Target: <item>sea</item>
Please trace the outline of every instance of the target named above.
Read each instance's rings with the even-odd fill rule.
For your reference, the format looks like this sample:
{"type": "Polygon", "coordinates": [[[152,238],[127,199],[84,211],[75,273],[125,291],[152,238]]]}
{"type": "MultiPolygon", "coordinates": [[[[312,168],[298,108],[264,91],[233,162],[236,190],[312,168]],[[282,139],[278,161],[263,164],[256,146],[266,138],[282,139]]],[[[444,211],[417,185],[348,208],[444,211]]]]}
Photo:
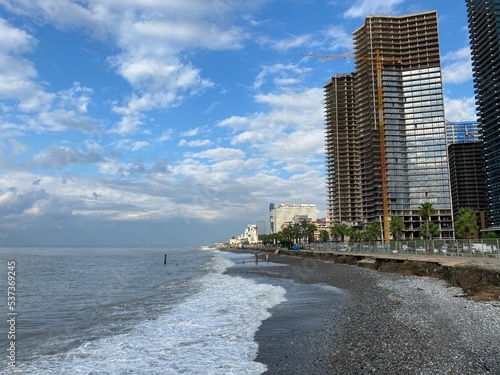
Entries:
{"type": "Polygon", "coordinates": [[[271,317],[273,309],[288,300],[293,282],[285,281],[277,282],[270,278],[241,277],[225,271],[233,267],[260,267],[279,266],[264,262],[254,263],[252,254],[235,254],[208,247],[110,247],[102,248],[86,247],[0,248],[0,278],[3,291],[0,298],[0,312],[3,316],[0,326],[0,374],[118,374],[263,374],[267,369],[266,365],[256,361],[258,346],[255,335],[263,321],[271,317]]]}

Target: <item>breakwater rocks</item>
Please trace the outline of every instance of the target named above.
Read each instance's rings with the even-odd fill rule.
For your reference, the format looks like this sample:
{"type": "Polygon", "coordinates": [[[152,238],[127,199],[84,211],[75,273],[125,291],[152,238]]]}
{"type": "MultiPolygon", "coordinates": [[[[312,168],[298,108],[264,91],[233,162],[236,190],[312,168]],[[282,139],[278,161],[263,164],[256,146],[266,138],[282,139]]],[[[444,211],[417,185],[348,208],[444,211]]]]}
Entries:
{"type": "Polygon", "coordinates": [[[305,258],[312,258],[335,263],[355,265],[384,272],[392,272],[410,276],[410,275],[434,277],[446,280],[449,285],[462,288],[466,296],[479,301],[500,301],[500,261],[496,259],[487,260],[482,258],[474,259],[463,257],[406,256],[387,254],[359,254],[339,252],[325,252],[305,250],[267,249],[250,249],[259,252],[270,252],[305,258]]]}

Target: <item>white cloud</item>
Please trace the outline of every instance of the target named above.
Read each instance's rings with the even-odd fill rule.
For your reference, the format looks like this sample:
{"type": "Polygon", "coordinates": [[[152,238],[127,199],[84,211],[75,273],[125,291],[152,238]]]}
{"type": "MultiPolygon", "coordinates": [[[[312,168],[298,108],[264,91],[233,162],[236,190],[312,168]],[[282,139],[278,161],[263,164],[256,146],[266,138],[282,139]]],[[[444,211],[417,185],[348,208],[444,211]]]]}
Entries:
{"type": "Polygon", "coordinates": [[[60,106],[64,108],[71,108],[75,110],[80,113],[86,113],[88,108],[89,103],[91,103],[91,97],[94,91],[90,88],[82,87],[79,82],[74,82],[72,88],[58,92],[58,98],[60,102],[60,106]]]}
{"type": "Polygon", "coordinates": [[[174,129],[166,129],[168,130],[163,130],[160,136],[157,140],[157,142],[164,142],[169,140],[172,139],[174,131],[172,130],[174,129]]]}
{"type": "Polygon", "coordinates": [[[144,148],[149,146],[150,144],[149,142],[145,141],[139,141],[132,139],[123,139],[114,143],[114,146],[120,149],[124,149],[130,151],[137,151],[144,148]]]}
{"type": "Polygon", "coordinates": [[[443,72],[442,74],[444,83],[448,83],[455,84],[462,83],[468,81],[472,79],[472,66],[469,47],[467,46],[455,51],[449,52],[442,57],[443,72]]]}
{"type": "Polygon", "coordinates": [[[186,137],[190,136],[194,136],[198,135],[201,129],[198,127],[196,128],[190,129],[181,133],[181,136],[185,136],[186,137]]]}
{"type": "Polygon", "coordinates": [[[277,85],[278,89],[284,86],[288,86],[291,80],[296,83],[300,78],[296,77],[303,77],[303,75],[312,70],[309,68],[303,68],[293,64],[273,64],[275,65],[263,66],[260,72],[254,81],[253,86],[254,90],[259,90],[267,81],[269,77],[276,77],[272,78],[272,82],[277,85]]]}
{"type": "Polygon", "coordinates": [[[445,107],[446,119],[450,121],[477,121],[475,99],[474,97],[453,99],[451,98],[445,97],[445,107]]]}
{"type": "Polygon", "coordinates": [[[153,163],[147,163],[142,161],[128,162],[115,159],[106,158],[106,159],[98,163],[97,163],[100,173],[113,176],[131,177],[160,174],[161,175],[168,175],[172,172],[167,159],[158,160],[153,163]]]}
{"type": "Polygon", "coordinates": [[[323,45],[326,45],[328,50],[332,51],[340,49],[345,49],[349,51],[353,50],[353,38],[352,33],[347,32],[342,26],[333,25],[326,29],[322,31],[325,39],[323,45]]]}
{"type": "Polygon", "coordinates": [[[369,15],[380,14],[391,14],[396,11],[397,6],[402,4],[407,0],[358,0],[344,13],[344,17],[349,18],[359,18],[364,17],[369,15]]]}
{"type": "Polygon", "coordinates": [[[33,50],[35,43],[35,39],[24,31],[11,26],[4,20],[0,18],[0,34],[4,40],[0,44],[0,99],[14,100],[18,102],[18,107],[21,111],[32,112],[44,108],[48,108],[53,97],[53,95],[46,93],[37,81],[38,75],[33,63],[21,55],[33,50]]]}
{"type": "Polygon", "coordinates": [[[2,37],[0,40],[0,53],[19,55],[28,52],[32,51],[36,43],[36,41],[33,37],[23,30],[16,28],[12,27],[8,24],[6,20],[0,18],[0,34],[2,37]]]}
{"type": "Polygon", "coordinates": [[[74,130],[91,133],[97,133],[100,131],[98,126],[94,123],[95,120],[86,116],[79,115],[79,114],[72,110],[57,109],[52,111],[41,111],[38,116],[28,120],[27,122],[34,131],[59,131],[74,130]]]}
{"type": "Polygon", "coordinates": [[[187,141],[184,139],[183,139],[179,142],[179,146],[198,147],[209,146],[213,144],[213,143],[211,140],[207,139],[203,139],[197,140],[187,141]]]}
{"type": "Polygon", "coordinates": [[[85,147],[81,148],[54,145],[34,156],[33,161],[27,163],[28,165],[32,164],[39,168],[53,168],[60,169],[73,164],[92,164],[99,161],[103,158],[98,151],[92,148],[85,147]]]}
{"type": "Polygon", "coordinates": [[[29,150],[29,146],[28,146],[17,140],[12,138],[10,138],[9,141],[10,147],[11,145],[11,150],[13,155],[20,155],[24,154],[29,150]]]}
{"type": "Polygon", "coordinates": [[[291,35],[291,38],[275,40],[267,37],[260,37],[258,40],[259,43],[264,46],[281,52],[284,51],[295,48],[302,47],[310,44],[312,40],[312,36],[308,34],[303,35],[295,36],[291,35]]]}
{"type": "Polygon", "coordinates": [[[245,157],[245,153],[239,149],[229,148],[217,147],[217,148],[204,151],[198,153],[190,154],[191,157],[196,158],[206,158],[214,160],[240,159],[245,157]]]}

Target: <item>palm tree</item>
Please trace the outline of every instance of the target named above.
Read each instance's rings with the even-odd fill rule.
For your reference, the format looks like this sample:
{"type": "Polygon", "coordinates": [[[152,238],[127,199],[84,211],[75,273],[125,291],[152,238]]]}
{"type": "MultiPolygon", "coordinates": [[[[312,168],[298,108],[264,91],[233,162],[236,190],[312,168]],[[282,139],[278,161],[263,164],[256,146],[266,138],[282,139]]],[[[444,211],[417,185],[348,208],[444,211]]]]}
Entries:
{"type": "Polygon", "coordinates": [[[300,228],[301,236],[303,240],[305,243],[309,243],[310,237],[314,235],[314,234],[317,229],[316,225],[308,222],[309,221],[303,220],[300,223],[300,228]]]}
{"type": "Polygon", "coordinates": [[[427,241],[429,241],[430,237],[430,229],[431,229],[429,224],[431,216],[435,214],[436,212],[431,203],[429,202],[424,202],[420,204],[418,213],[420,217],[421,217],[425,220],[426,226],[425,224],[426,230],[426,254],[428,249],[428,245],[427,241]]]}
{"type": "Polygon", "coordinates": [[[477,216],[475,211],[469,208],[460,208],[458,214],[457,219],[454,224],[455,235],[460,238],[469,238],[469,251],[472,247],[472,238],[478,230],[477,220],[477,216]]]}
{"type": "Polygon", "coordinates": [[[458,214],[457,219],[455,222],[455,233],[458,237],[463,238],[469,238],[473,236],[475,232],[479,229],[477,223],[477,216],[475,211],[469,208],[460,208],[458,214]]]}
{"type": "Polygon", "coordinates": [[[323,229],[319,231],[319,241],[322,242],[327,242],[329,240],[330,236],[327,230],[323,229]]]}
{"type": "Polygon", "coordinates": [[[398,243],[405,228],[404,220],[399,216],[392,216],[390,222],[390,231],[392,234],[396,242],[396,250],[398,250],[398,243]]]}
{"type": "Polygon", "coordinates": [[[333,227],[332,226],[331,233],[332,237],[336,239],[339,237],[340,237],[340,242],[344,242],[344,239],[346,235],[350,235],[349,234],[350,227],[345,224],[340,224],[333,227]]]}
{"type": "Polygon", "coordinates": [[[356,228],[352,227],[350,229],[349,227],[348,236],[350,237],[350,241],[358,242],[362,240],[363,234],[361,231],[356,228]]]}
{"type": "Polygon", "coordinates": [[[370,240],[378,240],[378,239],[381,234],[381,223],[378,221],[373,221],[373,222],[367,225],[365,229],[365,234],[367,239],[370,240]]]}
{"type": "Polygon", "coordinates": [[[424,236],[429,235],[429,240],[431,240],[440,233],[438,225],[435,223],[429,222],[431,223],[425,224],[423,225],[420,230],[420,236],[422,237],[426,237],[424,236]]]}

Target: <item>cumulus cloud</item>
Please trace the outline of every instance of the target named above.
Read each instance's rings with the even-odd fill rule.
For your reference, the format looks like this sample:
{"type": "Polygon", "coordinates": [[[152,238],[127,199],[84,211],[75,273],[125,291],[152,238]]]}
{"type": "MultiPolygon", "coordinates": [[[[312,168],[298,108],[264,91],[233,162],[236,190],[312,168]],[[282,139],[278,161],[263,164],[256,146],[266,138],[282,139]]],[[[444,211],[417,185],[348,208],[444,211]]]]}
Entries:
{"type": "Polygon", "coordinates": [[[349,51],[353,50],[353,38],[352,33],[346,31],[343,27],[337,25],[333,25],[322,31],[322,33],[324,36],[324,41],[323,45],[328,46],[328,50],[332,51],[345,49],[349,51]]]}
{"type": "Polygon", "coordinates": [[[195,147],[199,147],[210,146],[214,143],[211,140],[207,139],[201,139],[197,140],[187,141],[184,139],[183,139],[179,141],[179,146],[195,147]]]}
{"type": "Polygon", "coordinates": [[[44,108],[48,108],[54,96],[44,91],[43,87],[37,82],[38,74],[33,63],[22,55],[32,51],[36,43],[35,39],[26,32],[10,25],[5,20],[0,18],[0,34],[3,40],[0,43],[0,99],[14,100],[17,104],[19,110],[26,112],[32,112],[44,108]]]}
{"type": "Polygon", "coordinates": [[[41,189],[23,191],[19,191],[15,186],[5,191],[0,191],[0,211],[3,215],[22,214],[33,209],[37,203],[37,202],[49,199],[49,194],[45,190],[41,189]]]}
{"type": "Polygon", "coordinates": [[[358,0],[344,13],[344,17],[349,18],[359,18],[375,14],[391,14],[395,12],[398,6],[403,4],[407,0],[358,0]]]}
{"type": "Polygon", "coordinates": [[[25,166],[44,168],[51,168],[60,169],[73,164],[92,164],[102,160],[101,154],[95,149],[84,146],[80,148],[76,147],[54,145],[34,156],[32,161],[24,163],[25,166]]]}
{"type": "Polygon", "coordinates": [[[290,49],[302,47],[306,45],[310,45],[313,38],[312,35],[307,34],[295,36],[290,34],[290,37],[285,39],[272,39],[268,37],[260,37],[257,41],[265,47],[273,49],[281,52],[286,51],[290,49]]]}
{"type": "Polygon", "coordinates": [[[301,77],[312,69],[308,68],[304,68],[293,64],[275,64],[268,66],[262,66],[260,73],[256,77],[254,81],[253,86],[254,90],[259,90],[267,81],[270,77],[272,82],[276,85],[278,89],[283,88],[283,86],[288,86],[290,83],[290,79],[293,83],[297,82],[298,78],[296,77],[301,77]]]}
{"type": "Polygon", "coordinates": [[[125,177],[129,177],[146,176],[156,174],[170,174],[171,172],[168,160],[164,158],[153,163],[147,163],[143,161],[127,162],[121,161],[114,159],[107,159],[97,163],[100,173],[107,175],[115,175],[125,177]]]}
{"type": "Polygon", "coordinates": [[[461,83],[468,81],[472,79],[472,66],[469,47],[466,46],[458,50],[453,51],[449,52],[442,57],[443,72],[442,74],[444,83],[456,84],[461,83]]]}
{"type": "Polygon", "coordinates": [[[445,97],[445,101],[446,119],[450,121],[477,121],[475,99],[474,97],[466,98],[459,98],[457,99],[453,98],[445,97]]]}
{"type": "Polygon", "coordinates": [[[215,160],[240,159],[245,157],[245,153],[242,150],[231,148],[216,147],[218,148],[203,151],[198,153],[191,154],[190,156],[194,158],[206,158],[215,160]]]}
{"type": "Polygon", "coordinates": [[[115,148],[124,149],[130,151],[137,151],[147,147],[151,144],[147,141],[139,141],[132,139],[123,139],[114,143],[115,148]]]}

